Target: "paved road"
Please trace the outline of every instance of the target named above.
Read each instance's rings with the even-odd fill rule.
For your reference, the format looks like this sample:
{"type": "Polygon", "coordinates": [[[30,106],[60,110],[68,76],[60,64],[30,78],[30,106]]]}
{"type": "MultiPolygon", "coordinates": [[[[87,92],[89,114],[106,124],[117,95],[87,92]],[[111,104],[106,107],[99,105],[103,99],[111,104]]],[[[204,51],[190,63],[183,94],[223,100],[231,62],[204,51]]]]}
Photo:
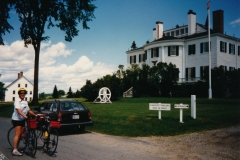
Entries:
{"type": "MultiPolygon", "coordinates": [[[[85,132],[80,134],[73,130],[71,131],[64,131],[60,132],[59,140],[59,144],[57,149],[57,153],[52,157],[45,154],[42,150],[38,150],[34,159],[26,155],[20,157],[12,156],[11,153],[12,150],[9,145],[6,138],[7,136],[7,132],[11,126],[11,119],[7,118],[0,118],[0,134],[1,132],[0,141],[0,150],[7,158],[11,160],[20,159],[24,160],[35,159],[42,159],[46,160],[50,159],[65,160],[87,160],[92,159],[96,160],[121,159],[150,159],[152,160],[157,159],[161,159],[155,155],[149,155],[148,150],[141,152],[137,147],[139,144],[146,143],[139,140],[128,138],[113,136],[104,135],[102,134],[85,132]],[[134,148],[132,144],[137,144],[134,148]]],[[[143,144],[147,146],[149,144],[143,144]]]]}

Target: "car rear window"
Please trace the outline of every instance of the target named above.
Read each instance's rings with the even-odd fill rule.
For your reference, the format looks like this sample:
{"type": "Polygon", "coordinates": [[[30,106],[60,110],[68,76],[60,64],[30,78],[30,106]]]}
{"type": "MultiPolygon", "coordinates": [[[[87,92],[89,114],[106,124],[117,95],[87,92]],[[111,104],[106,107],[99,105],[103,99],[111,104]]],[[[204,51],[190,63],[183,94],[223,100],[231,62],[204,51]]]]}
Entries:
{"type": "Polygon", "coordinates": [[[86,109],[81,103],[67,102],[65,103],[61,103],[60,106],[61,110],[64,111],[75,111],[86,110],[86,109]]]}

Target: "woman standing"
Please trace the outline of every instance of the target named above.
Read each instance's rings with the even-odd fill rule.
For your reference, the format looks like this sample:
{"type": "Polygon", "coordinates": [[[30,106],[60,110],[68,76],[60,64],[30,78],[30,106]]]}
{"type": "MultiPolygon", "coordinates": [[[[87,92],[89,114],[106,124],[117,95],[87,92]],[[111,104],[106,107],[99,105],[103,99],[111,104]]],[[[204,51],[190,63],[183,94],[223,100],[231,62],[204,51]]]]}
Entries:
{"type": "Polygon", "coordinates": [[[25,96],[27,93],[26,89],[24,88],[20,88],[18,91],[19,98],[16,98],[15,102],[14,103],[14,111],[12,117],[12,123],[14,127],[15,133],[15,135],[13,141],[14,148],[12,154],[14,156],[22,156],[22,155],[18,150],[18,148],[19,140],[23,131],[25,124],[25,119],[27,119],[27,114],[30,114],[36,117],[37,115],[31,111],[26,100],[25,101],[25,96]]]}

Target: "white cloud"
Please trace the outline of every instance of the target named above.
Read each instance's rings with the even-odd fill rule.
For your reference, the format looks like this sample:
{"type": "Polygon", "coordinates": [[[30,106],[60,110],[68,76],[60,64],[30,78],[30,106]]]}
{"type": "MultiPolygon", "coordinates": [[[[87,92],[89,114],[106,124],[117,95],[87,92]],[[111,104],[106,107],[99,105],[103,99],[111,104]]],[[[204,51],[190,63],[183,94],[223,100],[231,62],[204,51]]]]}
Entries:
{"type": "Polygon", "coordinates": [[[233,21],[229,23],[233,26],[231,27],[237,27],[235,26],[240,25],[240,18],[239,18],[234,21],[233,21]]]}
{"type": "MultiPolygon", "coordinates": [[[[52,93],[55,84],[57,86],[58,90],[61,89],[67,92],[70,86],[74,92],[78,89],[78,90],[86,83],[86,79],[90,80],[93,82],[99,78],[103,77],[107,74],[112,74],[116,70],[116,66],[109,65],[99,62],[95,63],[88,58],[87,56],[83,55],[79,57],[73,57],[77,61],[70,63],[73,65],[61,64],[59,60],[66,59],[67,57],[71,57],[74,50],[69,50],[64,43],[60,42],[53,44],[49,40],[49,42],[41,44],[40,58],[39,81],[39,92],[52,93]]],[[[0,78],[1,82],[5,83],[5,86],[9,85],[12,82],[17,79],[17,74],[22,71],[24,76],[33,83],[34,71],[34,48],[30,45],[25,49],[23,41],[16,41],[9,45],[0,46],[0,74],[3,74],[0,78]]]]}

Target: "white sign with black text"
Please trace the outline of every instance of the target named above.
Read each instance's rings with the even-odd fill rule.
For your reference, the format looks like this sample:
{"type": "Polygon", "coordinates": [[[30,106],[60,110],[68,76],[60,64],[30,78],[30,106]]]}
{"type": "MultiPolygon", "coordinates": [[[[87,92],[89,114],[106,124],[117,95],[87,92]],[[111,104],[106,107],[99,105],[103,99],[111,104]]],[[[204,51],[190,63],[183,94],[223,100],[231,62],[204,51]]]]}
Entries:
{"type": "Polygon", "coordinates": [[[181,104],[176,104],[175,103],[174,108],[179,109],[180,109],[180,123],[184,123],[183,120],[183,109],[188,109],[189,107],[189,105],[188,104],[184,104],[180,103],[181,104]]]}
{"type": "Polygon", "coordinates": [[[161,119],[161,111],[164,110],[170,111],[171,109],[171,104],[167,103],[149,103],[149,110],[158,110],[159,112],[159,117],[158,115],[159,119],[161,119]]]}

